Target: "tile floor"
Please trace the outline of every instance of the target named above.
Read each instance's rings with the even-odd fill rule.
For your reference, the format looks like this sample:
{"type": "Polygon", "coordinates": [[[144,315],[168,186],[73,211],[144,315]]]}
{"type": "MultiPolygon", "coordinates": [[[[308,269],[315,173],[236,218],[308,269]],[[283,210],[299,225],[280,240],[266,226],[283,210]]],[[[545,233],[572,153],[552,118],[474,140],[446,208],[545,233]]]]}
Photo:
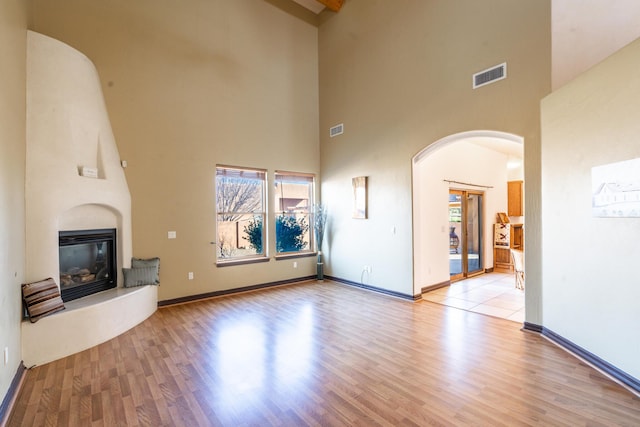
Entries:
{"type": "Polygon", "coordinates": [[[451,285],[422,295],[423,299],[429,301],[470,311],[514,321],[524,323],[524,291],[516,289],[514,273],[493,272],[452,283],[451,285]]]}

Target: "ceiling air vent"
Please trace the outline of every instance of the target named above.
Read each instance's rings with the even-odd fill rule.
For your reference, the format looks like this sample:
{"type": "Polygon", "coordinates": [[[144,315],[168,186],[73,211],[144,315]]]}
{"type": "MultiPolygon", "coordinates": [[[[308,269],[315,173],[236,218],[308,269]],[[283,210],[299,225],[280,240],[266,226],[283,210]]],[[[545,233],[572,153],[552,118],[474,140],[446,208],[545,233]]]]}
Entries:
{"type": "Polygon", "coordinates": [[[477,73],[473,75],[473,89],[504,79],[507,77],[507,66],[506,62],[501,64],[482,71],[477,73]]]}
{"type": "Polygon", "coordinates": [[[344,130],[344,126],[341,122],[341,124],[339,124],[330,128],[330,137],[334,137],[338,135],[343,134],[344,130]]]}

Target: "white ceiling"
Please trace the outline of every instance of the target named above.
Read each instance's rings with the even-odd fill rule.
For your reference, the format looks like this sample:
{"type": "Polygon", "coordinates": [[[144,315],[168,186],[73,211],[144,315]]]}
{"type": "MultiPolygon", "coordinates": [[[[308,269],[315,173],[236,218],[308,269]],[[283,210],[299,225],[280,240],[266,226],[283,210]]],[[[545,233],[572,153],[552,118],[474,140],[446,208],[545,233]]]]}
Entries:
{"type": "Polygon", "coordinates": [[[523,158],[523,145],[519,143],[505,139],[488,137],[474,137],[466,139],[466,141],[492,150],[506,154],[511,157],[519,158],[523,158]]]}
{"type": "Polygon", "coordinates": [[[640,2],[636,0],[552,0],[552,90],[556,89],[572,80],[580,74],[634,40],[640,37],[640,2]]]}
{"type": "Polygon", "coordinates": [[[523,164],[524,150],[523,144],[505,139],[486,137],[475,137],[464,140],[470,143],[495,151],[508,155],[507,167],[510,169],[522,168],[523,164]]]}

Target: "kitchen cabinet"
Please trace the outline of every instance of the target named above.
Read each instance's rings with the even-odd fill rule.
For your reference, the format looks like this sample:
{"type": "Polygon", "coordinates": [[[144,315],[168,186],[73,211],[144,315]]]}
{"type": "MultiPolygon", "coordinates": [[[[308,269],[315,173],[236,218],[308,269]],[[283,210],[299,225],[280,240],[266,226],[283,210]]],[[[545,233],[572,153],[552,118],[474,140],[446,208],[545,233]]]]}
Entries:
{"type": "Polygon", "coordinates": [[[514,216],[524,216],[523,207],[523,181],[508,181],[508,209],[507,214],[509,217],[514,216]]]}
{"type": "Polygon", "coordinates": [[[494,270],[504,270],[513,271],[513,261],[511,255],[511,249],[524,250],[524,235],[523,224],[516,224],[495,224],[494,249],[494,270]]]}

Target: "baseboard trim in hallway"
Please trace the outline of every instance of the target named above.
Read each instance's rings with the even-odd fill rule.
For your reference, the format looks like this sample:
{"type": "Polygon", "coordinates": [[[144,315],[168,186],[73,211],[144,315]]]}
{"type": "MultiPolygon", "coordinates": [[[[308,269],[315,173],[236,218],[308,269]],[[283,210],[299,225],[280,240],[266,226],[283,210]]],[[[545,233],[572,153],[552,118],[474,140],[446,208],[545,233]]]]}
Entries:
{"type": "Polygon", "coordinates": [[[328,279],[340,283],[356,287],[383,294],[396,297],[407,300],[416,301],[422,298],[422,294],[415,295],[411,295],[398,292],[369,285],[349,280],[331,276],[324,276],[328,279]]]}
{"type": "Polygon", "coordinates": [[[550,341],[569,352],[590,365],[615,381],[624,386],[640,397],[640,380],[639,380],[613,365],[560,335],[545,327],[541,327],[542,331],[541,334],[550,341]]]}

